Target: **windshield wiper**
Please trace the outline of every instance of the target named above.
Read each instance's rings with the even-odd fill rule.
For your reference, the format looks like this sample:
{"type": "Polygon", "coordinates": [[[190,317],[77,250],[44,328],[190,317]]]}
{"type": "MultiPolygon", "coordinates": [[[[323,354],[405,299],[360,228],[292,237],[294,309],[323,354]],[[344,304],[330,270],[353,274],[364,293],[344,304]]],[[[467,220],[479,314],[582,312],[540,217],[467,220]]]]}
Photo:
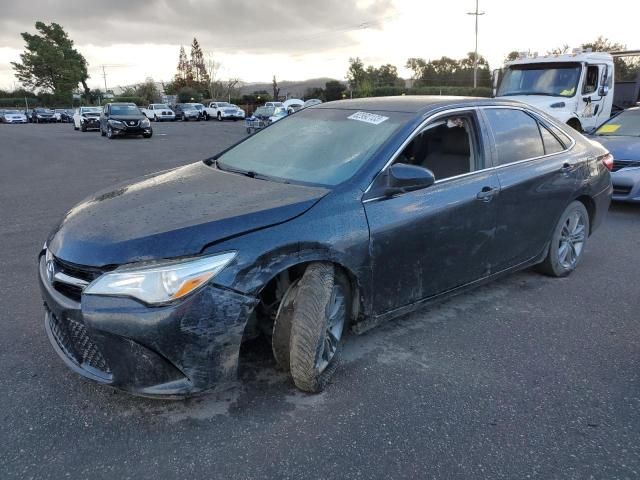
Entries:
{"type": "Polygon", "coordinates": [[[260,173],[250,170],[239,169],[234,167],[229,167],[228,165],[224,164],[217,159],[215,162],[216,167],[221,170],[246,176],[246,177],[277,182],[287,184],[291,182],[277,177],[273,177],[265,174],[260,173]]]}

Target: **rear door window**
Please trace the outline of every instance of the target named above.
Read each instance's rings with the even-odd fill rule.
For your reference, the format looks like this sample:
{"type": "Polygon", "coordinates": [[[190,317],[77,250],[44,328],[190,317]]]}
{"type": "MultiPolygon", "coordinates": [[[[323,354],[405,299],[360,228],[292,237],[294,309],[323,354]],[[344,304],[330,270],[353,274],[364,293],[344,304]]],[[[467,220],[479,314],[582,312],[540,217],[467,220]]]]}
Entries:
{"type": "Polygon", "coordinates": [[[564,146],[544,125],[540,124],[540,131],[542,136],[544,147],[545,154],[551,154],[560,152],[564,150],[564,146]]]}
{"type": "Polygon", "coordinates": [[[483,110],[493,133],[497,157],[496,165],[503,165],[544,155],[544,148],[537,121],[523,111],[515,109],[503,108],[491,108],[483,110]]]}

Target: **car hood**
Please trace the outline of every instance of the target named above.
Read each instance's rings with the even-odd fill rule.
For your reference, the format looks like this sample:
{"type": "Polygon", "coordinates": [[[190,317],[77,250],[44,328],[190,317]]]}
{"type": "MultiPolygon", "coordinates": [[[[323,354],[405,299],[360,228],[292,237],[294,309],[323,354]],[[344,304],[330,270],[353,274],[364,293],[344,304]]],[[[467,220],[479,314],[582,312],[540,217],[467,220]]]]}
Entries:
{"type": "Polygon", "coordinates": [[[615,160],[631,160],[640,161],[640,137],[592,135],[589,138],[599,143],[611,153],[615,160]]]}
{"type": "Polygon", "coordinates": [[[235,236],[285,222],[305,212],[327,193],[327,189],[260,180],[218,170],[201,162],[144,177],[137,181],[105,190],[85,200],[70,210],[60,224],[49,237],[48,247],[55,256],[78,265],[101,267],[155,259],[179,257],[198,254],[208,245],[235,236]]]}

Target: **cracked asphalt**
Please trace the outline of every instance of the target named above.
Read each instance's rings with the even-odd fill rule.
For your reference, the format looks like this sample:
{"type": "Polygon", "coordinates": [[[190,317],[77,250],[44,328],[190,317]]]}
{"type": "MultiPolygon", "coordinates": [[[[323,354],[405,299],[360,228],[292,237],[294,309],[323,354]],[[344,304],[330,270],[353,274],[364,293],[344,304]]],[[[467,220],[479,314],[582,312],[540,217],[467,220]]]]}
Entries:
{"type": "Polygon", "coordinates": [[[446,478],[635,479],[640,475],[640,206],[614,205],[605,223],[588,242],[583,261],[574,275],[564,279],[547,278],[530,271],[518,273],[347,340],[343,363],[326,391],[316,396],[299,393],[286,376],[276,370],[267,346],[255,341],[244,349],[239,384],[225,392],[184,401],[160,401],[137,398],[88,383],[67,369],[51,348],[43,329],[43,312],[36,282],[36,256],[48,232],[68,209],[94,191],[120,181],[208,157],[245,135],[242,123],[189,123],[154,124],[154,138],[106,140],[97,133],[74,132],[70,125],[0,125],[0,479],[279,478],[446,478]]]}

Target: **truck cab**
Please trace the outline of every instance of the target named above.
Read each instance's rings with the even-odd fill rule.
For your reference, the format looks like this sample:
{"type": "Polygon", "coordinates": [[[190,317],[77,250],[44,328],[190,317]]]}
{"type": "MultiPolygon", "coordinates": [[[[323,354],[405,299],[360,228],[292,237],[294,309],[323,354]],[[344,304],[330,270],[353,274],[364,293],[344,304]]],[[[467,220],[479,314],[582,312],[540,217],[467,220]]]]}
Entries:
{"type": "Polygon", "coordinates": [[[500,74],[494,73],[494,95],[524,102],[536,107],[581,132],[592,130],[610,117],[613,103],[613,92],[609,93],[614,81],[614,68],[613,57],[610,53],[583,51],[575,51],[570,54],[540,56],[523,54],[517,59],[506,63],[500,74]]]}

